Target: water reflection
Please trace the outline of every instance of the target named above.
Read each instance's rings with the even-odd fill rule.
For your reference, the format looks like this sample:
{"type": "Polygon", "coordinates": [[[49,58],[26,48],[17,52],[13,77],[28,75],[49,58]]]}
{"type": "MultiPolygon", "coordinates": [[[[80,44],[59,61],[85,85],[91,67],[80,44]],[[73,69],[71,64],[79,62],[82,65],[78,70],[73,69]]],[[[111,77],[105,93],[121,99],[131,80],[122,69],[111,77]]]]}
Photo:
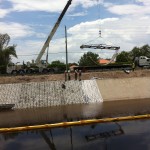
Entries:
{"type": "MultiPolygon", "coordinates": [[[[90,135],[86,135],[85,137],[88,142],[96,140],[102,138],[100,139],[105,139],[110,138],[114,136],[120,136],[118,135],[124,134],[124,133],[123,129],[122,129],[120,124],[116,122],[115,124],[118,126],[118,129],[105,131],[106,132],[101,132],[94,134],[90,135]]],[[[95,129],[95,125],[90,126],[93,128],[94,127],[95,129]]]]}
{"type": "MultiPolygon", "coordinates": [[[[55,148],[55,144],[54,144],[53,140],[51,141],[50,139],[44,131],[39,131],[40,134],[40,133],[44,140],[45,140],[45,142],[48,144],[49,147],[51,150],[56,150],[56,148],[55,148]]],[[[52,139],[53,139],[53,138],[52,139]]]]}
{"type": "Polygon", "coordinates": [[[4,120],[0,122],[0,127],[13,127],[18,126],[35,125],[51,123],[56,123],[66,121],[75,121],[85,119],[93,119],[97,118],[99,119],[105,117],[128,116],[126,115],[138,115],[143,114],[150,113],[150,100],[148,99],[145,99],[141,100],[136,100],[122,101],[118,101],[90,104],[80,104],[63,106],[53,107],[44,108],[30,109],[26,109],[10,111],[0,112],[0,120],[4,120]]]}
{"type": "Polygon", "coordinates": [[[81,149],[92,150],[90,149],[99,150],[113,150],[111,149],[120,150],[134,149],[139,150],[148,150],[149,148],[150,130],[149,125],[150,127],[150,120],[140,120],[136,121],[133,121],[114,123],[99,124],[83,126],[79,126],[66,128],[61,128],[48,130],[44,130],[23,132],[8,134],[1,134],[0,137],[0,149],[3,150],[39,150],[43,149],[46,150],[63,150],[61,149],[70,150],[77,150],[81,149]]]}

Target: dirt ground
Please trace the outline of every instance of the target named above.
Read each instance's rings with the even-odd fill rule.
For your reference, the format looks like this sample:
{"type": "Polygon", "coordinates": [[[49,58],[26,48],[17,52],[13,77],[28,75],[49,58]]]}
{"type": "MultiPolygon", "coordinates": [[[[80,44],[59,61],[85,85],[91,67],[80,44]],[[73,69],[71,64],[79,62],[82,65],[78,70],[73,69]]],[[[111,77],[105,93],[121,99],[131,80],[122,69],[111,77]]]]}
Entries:
{"type": "MultiPolygon", "coordinates": [[[[64,74],[47,74],[45,75],[33,75],[15,76],[1,76],[0,79],[0,84],[18,83],[22,83],[35,82],[52,81],[65,80],[65,78],[64,74]]],[[[149,70],[143,69],[145,70],[136,70],[133,72],[126,73],[123,71],[115,71],[97,72],[90,72],[82,73],[81,79],[84,80],[88,80],[92,78],[124,78],[141,77],[150,77],[150,70],[149,70]]],[[[74,75],[75,77],[74,73],[71,73],[71,80],[73,80],[75,79],[74,75]]]]}

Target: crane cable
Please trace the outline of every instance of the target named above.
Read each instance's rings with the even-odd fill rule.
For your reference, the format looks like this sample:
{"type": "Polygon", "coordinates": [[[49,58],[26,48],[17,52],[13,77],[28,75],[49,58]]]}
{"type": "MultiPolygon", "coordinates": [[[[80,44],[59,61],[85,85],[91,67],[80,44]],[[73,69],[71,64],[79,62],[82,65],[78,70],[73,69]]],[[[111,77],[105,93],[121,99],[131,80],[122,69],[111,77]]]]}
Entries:
{"type": "MultiPolygon", "coordinates": [[[[94,46],[94,44],[89,45],[85,45],[91,42],[101,38],[102,39],[103,39],[102,35],[101,26],[101,20],[100,13],[101,15],[100,10],[101,12],[100,6],[100,2],[101,1],[97,0],[98,14],[97,12],[98,16],[98,20],[99,32],[99,36],[95,39],[90,41],[85,44],[81,45],[80,48],[93,48],[94,46]]],[[[114,46],[111,47],[116,47],[118,49],[114,49],[115,51],[115,52],[112,56],[112,57],[109,62],[104,65],[107,65],[114,61],[118,54],[118,50],[119,52],[120,47],[114,46]]],[[[105,44],[99,44],[98,43],[97,48],[95,43],[95,48],[93,49],[102,49],[100,50],[104,49],[108,49],[108,46],[105,44]],[[105,48],[100,48],[104,46],[103,45],[104,45],[105,48]],[[102,45],[103,46],[99,46],[101,45],[102,45]]],[[[111,43],[113,45],[110,41],[109,43],[111,43]]],[[[109,48],[111,49],[113,48],[109,48]]]]}
{"type": "Polygon", "coordinates": [[[99,37],[102,37],[101,24],[101,15],[100,17],[101,12],[100,5],[100,1],[98,0],[97,1],[98,13],[97,11],[98,15],[98,19],[99,31],[99,37]]]}
{"type": "Polygon", "coordinates": [[[95,0],[97,1],[97,13],[98,19],[97,17],[98,23],[98,34],[99,36],[85,43],[86,44],[90,43],[100,38],[102,38],[101,34],[102,36],[101,27],[101,23],[100,10],[101,10],[100,7],[100,1],[99,0],[95,0]]]}
{"type": "MultiPolygon", "coordinates": [[[[103,38],[102,37],[102,32],[101,30],[102,28],[100,20],[101,21],[100,13],[101,15],[100,2],[101,1],[97,0],[98,6],[99,22],[99,37],[103,38]]],[[[114,61],[114,59],[117,57],[119,50],[120,49],[116,50],[115,51],[115,52],[112,57],[110,61],[104,65],[107,65],[114,61]]],[[[111,42],[111,44],[112,44],[112,43],[111,42]]]]}

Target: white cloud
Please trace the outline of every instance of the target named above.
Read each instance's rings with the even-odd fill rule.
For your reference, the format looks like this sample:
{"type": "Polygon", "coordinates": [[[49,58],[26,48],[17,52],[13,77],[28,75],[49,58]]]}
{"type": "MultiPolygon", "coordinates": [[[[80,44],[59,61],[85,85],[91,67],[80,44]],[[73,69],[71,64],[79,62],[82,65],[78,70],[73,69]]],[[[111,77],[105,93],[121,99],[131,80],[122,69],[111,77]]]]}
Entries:
{"type": "MultiPolygon", "coordinates": [[[[34,28],[31,28],[36,26],[36,24],[34,25],[30,24],[28,25],[24,25],[19,23],[11,22],[3,23],[5,22],[0,22],[0,32],[1,34],[5,34],[6,33],[10,35],[11,39],[16,40],[16,39],[19,40],[21,38],[25,38],[33,36],[36,38],[46,38],[47,36],[47,34],[42,33],[38,32],[40,33],[34,31],[34,28]]],[[[44,26],[46,29],[46,27],[49,28],[49,26],[44,26]]],[[[43,25],[38,25],[41,26],[43,25]]]]}
{"type": "Polygon", "coordinates": [[[73,2],[72,2],[74,6],[81,5],[82,5],[83,8],[87,8],[92,7],[99,4],[103,2],[103,0],[98,0],[100,1],[96,0],[73,0],[73,2]]]}
{"type": "MultiPolygon", "coordinates": [[[[96,39],[97,36],[98,38],[98,27],[99,21],[87,22],[79,24],[69,29],[68,33],[72,34],[72,43],[75,45],[73,46],[77,45],[86,44],[86,42],[90,42],[87,44],[98,44],[100,43],[105,44],[103,43],[108,44],[113,43],[111,44],[121,46],[121,50],[130,50],[134,47],[132,46],[140,46],[143,44],[150,44],[150,40],[149,42],[150,36],[149,32],[150,26],[150,17],[144,18],[130,17],[132,18],[120,18],[122,19],[116,18],[110,18],[104,19],[101,21],[101,25],[102,33],[103,38],[100,38],[96,39]],[[82,41],[83,43],[80,42],[82,41]],[[92,40],[93,38],[93,42],[92,40]]],[[[98,52],[95,50],[94,50],[94,51],[98,52]]]]}
{"type": "Polygon", "coordinates": [[[69,16],[76,17],[83,16],[87,15],[87,12],[79,12],[77,13],[67,15],[69,16]]]}
{"type": "Polygon", "coordinates": [[[109,7],[108,10],[112,13],[114,13],[120,15],[132,15],[139,16],[139,15],[141,16],[146,14],[150,14],[150,6],[146,6],[132,5],[114,5],[116,6],[109,7]]]}
{"type": "MultiPolygon", "coordinates": [[[[132,5],[115,5],[110,7],[109,6],[108,11],[111,11],[109,12],[114,13],[120,15],[125,15],[134,14],[138,14],[143,13],[141,11],[143,7],[144,6],[132,5]]],[[[149,13],[148,11],[147,13],[149,13]]]]}
{"type": "MultiPolygon", "coordinates": [[[[61,12],[64,7],[67,3],[68,0],[43,0],[45,1],[37,0],[19,0],[21,1],[15,0],[7,0],[12,3],[12,8],[8,9],[0,9],[0,18],[2,18],[6,16],[8,14],[13,11],[23,12],[24,11],[36,11],[53,12],[61,12]]],[[[75,8],[76,7],[80,5],[84,8],[87,8],[92,7],[98,4],[103,2],[103,0],[99,0],[99,2],[96,0],[72,0],[71,6],[69,8],[70,10],[74,10],[75,8]]],[[[87,14],[85,13],[77,13],[73,15],[71,16],[83,16],[87,14]]],[[[1,0],[0,0],[0,4],[1,2],[1,0]]]]}
{"type": "Polygon", "coordinates": [[[17,23],[12,22],[8,23],[0,22],[0,33],[4,34],[7,33],[9,34],[11,38],[15,39],[16,38],[24,37],[32,35],[33,33],[32,29],[28,26],[17,23]]]}
{"type": "Polygon", "coordinates": [[[22,1],[14,0],[8,0],[12,2],[14,10],[19,11],[43,11],[54,12],[61,11],[65,4],[66,0],[58,1],[60,0],[54,0],[56,1],[50,0],[45,0],[44,2],[40,0],[20,0],[22,1]]]}
{"type": "Polygon", "coordinates": [[[7,14],[11,12],[11,10],[9,9],[0,9],[0,18],[4,18],[7,14]]]}
{"type": "MultiPolygon", "coordinates": [[[[58,12],[62,11],[62,10],[66,4],[68,0],[43,0],[45,1],[37,0],[9,0],[13,5],[13,9],[16,11],[39,11],[54,12],[58,12]]],[[[98,4],[97,0],[73,0],[71,5],[72,9],[77,6],[79,5],[83,5],[81,6],[85,8],[91,7],[98,4]]],[[[99,1],[102,2],[102,0],[99,1]]]]}
{"type": "Polygon", "coordinates": [[[112,5],[105,5],[103,6],[107,7],[108,11],[110,11],[112,13],[120,15],[132,15],[137,16],[141,15],[140,16],[148,14],[150,14],[150,0],[138,0],[135,2],[140,2],[144,5],[139,4],[141,5],[137,4],[139,3],[135,4],[130,4],[116,5],[110,4],[112,5]]]}
{"type": "Polygon", "coordinates": [[[145,5],[150,5],[150,0],[137,0],[137,2],[140,2],[144,4],[145,5]]]}

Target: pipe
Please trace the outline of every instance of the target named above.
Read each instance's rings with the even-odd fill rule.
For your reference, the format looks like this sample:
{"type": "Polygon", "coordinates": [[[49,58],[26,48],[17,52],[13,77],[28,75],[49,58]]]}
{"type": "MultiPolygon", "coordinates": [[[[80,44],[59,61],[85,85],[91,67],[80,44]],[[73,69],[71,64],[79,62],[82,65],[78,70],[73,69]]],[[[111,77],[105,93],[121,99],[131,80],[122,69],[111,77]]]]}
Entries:
{"type": "Polygon", "coordinates": [[[17,127],[5,128],[0,128],[0,133],[15,132],[25,131],[30,130],[47,129],[52,128],[58,128],[63,127],[76,126],[85,125],[99,123],[115,122],[122,121],[135,120],[139,119],[143,119],[150,118],[150,114],[145,114],[145,115],[129,116],[122,117],[110,118],[97,119],[85,120],[70,122],[66,122],[51,124],[38,125],[30,126],[17,127]]]}

